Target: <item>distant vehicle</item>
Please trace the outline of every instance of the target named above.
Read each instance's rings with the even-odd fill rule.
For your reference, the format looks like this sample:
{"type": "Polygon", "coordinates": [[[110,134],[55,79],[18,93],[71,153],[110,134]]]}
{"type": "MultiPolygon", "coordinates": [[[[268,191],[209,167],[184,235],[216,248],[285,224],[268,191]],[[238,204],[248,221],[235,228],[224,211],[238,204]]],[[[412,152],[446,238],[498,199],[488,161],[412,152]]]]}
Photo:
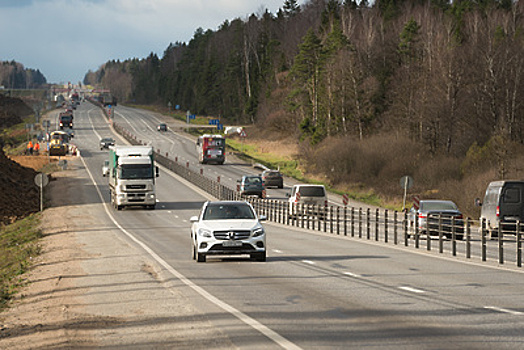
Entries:
{"type": "Polygon", "coordinates": [[[160,131],[167,131],[167,125],[165,123],[161,123],[157,126],[157,130],[160,131]]]}
{"type": "Polygon", "coordinates": [[[524,221],[524,181],[517,181],[495,181],[490,183],[487,188],[482,202],[477,197],[476,202],[481,208],[480,220],[486,220],[486,228],[490,237],[497,237],[499,226],[506,233],[516,234],[516,221],[524,221]]]}
{"type": "Polygon", "coordinates": [[[59,124],[60,130],[63,130],[64,128],[68,128],[72,129],[73,127],[73,113],[71,112],[63,112],[59,114],[59,124]]]}
{"type": "Polygon", "coordinates": [[[283,188],[283,177],[281,173],[277,170],[266,170],[262,172],[261,176],[265,187],[267,188],[271,186],[273,186],[279,188],[283,188]]]}
{"type": "Polygon", "coordinates": [[[63,156],[67,155],[68,151],[68,147],[69,137],[67,133],[63,131],[53,131],[50,135],[49,156],[63,156]]]}
{"type": "Polygon", "coordinates": [[[244,201],[218,201],[204,203],[199,215],[190,218],[191,225],[192,257],[198,262],[205,262],[208,255],[232,255],[245,254],[249,255],[251,259],[258,261],[266,261],[266,237],[264,228],[261,223],[266,220],[265,216],[258,217],[250,204],[244,201]]]}
{"type": "Polygon", "coordinates": [[[102,176],[104,176],[104,177],[108,175],[109,175],[109,160],[105,160],[102,167],[102,176]]]}
{"type": "Polygon", "coordinates": [[[212,163],[221,164],[225,163],[225,152],[226,142],[225,138],[221,135],[212,135],[206,134],[199,137],[197,141],[196,146],[199,162],[202,164],[212,163]]]}
{"type": "Polygon", "coordinates": [[[418,209],[416,209],[413,206],[408,214],[409,225],[413,230],[415,226],[415,222],[417,222],[418,230],[419,234],[426,234],[429,228],[429,235],[439,235],[439,227],[443,232],[444,236],[451,239],[453,228],[455,231],[455,235],[457,239],[462,240],[464,232],[464,223],[463,216],[455,203],[449,200],[420,200],[418,209]]]}
{"type": "Polygon", "coordinates": [[[115,144],[115,140],[111,138],[107,137],[106,138],[102,138],[100,141],[100,148],[101,150],[105,149],[109,149],[110,146],[114,146],[115,144]]]}
{"type": "Polygon", "coordinates": [[[238,190],[241,196],[255,195],[259,197],[259,198],[263,198],[265,188],[261,177],[256,175],[244,175],[241,179],[237,181],[238,183],[238,190]]]}
{"type": "Polygon", "coordinates": [[[290,193],[288,193],[289,212],[291,217],[295,217],[298,213],[299,205],[307,206],[305,213],[309,215],[323,216],[323,212],[328,204],[326,191],[324,185],[304,184],[298,184],[293,186],[290,193]]]}
{"type": "Polygon", "coordinates": [[[105,107],[110,105],[112,106],[116,106],[117,104],[117,100],[115,97],[108,93],[105,93],[98,96],[98,102],[104,106],[105,107]]]}

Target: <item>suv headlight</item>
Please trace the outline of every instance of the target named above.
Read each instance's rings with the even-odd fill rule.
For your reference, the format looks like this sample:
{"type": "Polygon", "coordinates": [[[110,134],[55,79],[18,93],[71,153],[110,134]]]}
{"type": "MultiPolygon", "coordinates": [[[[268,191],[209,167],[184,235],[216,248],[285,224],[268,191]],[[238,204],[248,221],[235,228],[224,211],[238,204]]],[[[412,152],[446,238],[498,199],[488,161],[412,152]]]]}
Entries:
{"type": "Polygon", "coordinates": [[[201,228],[197,230],[197,234],[200,236],[210,238],[212,237],[212,232],[210,230],[202,228],[201,228]]]}
{"type": "Polygon", "coordinates": [[[264,233],[265,233],[263,228],[258,228],[253,231],[253,237],[258,237],[264,235],[264,233]]]}

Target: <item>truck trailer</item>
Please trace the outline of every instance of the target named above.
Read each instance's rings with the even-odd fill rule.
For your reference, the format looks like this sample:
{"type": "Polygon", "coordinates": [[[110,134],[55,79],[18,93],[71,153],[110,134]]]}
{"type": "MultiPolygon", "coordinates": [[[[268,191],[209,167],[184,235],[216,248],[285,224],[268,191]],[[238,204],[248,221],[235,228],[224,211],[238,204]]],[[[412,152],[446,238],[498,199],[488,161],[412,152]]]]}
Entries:
{"type": "Polygon", "coordinates": [[[142,206],[150,209],[154,209],[156,204],[155,181],[155,177],[159,177],[159,171],[154,161],[154,151],[152,146],[110,146],[109,151],[109,182],[111,203],[115,209],[120,210],[127,206],[142,206]]]}

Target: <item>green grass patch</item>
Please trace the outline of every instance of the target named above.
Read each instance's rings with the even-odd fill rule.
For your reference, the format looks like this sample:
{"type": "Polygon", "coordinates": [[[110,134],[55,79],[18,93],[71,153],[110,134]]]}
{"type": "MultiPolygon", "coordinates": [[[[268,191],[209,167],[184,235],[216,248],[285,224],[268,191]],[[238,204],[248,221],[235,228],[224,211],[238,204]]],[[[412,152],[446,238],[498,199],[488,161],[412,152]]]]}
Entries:
{"type": "Polygon", "coordinates": [[[263,153],[259,152],[256,146],[234,139],[227,139],[227,146],[231,149],[237,152],[240,152],[239,156],[246,159],[262,164],[271,169],[280,169],[280,172],[286,176],[295,178],[300,181],[307,181],[299,167],[300,165],[298,160],[283,158],[270,153],[263,153]]]}
{"type": "Polygon", "coordinates": [[[10,225],[6,226],[0,227],[0,275],[1,279],[0,292],[0,309],[4,308],[8,302],[16,292],[24,283],[22,276],[30,268],[33,258],[40,254],[41,248],[39,244],[39,240],[42,236],[40,228],[40,212],[29,216],[10,225]]]}

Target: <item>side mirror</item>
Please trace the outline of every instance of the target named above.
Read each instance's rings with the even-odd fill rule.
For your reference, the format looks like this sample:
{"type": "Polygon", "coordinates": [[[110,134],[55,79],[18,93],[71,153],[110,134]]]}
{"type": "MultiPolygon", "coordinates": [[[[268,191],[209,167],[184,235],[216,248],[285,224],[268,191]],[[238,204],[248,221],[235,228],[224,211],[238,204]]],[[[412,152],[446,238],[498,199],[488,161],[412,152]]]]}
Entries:
{"type": "Polygon", "coordinates": [[[482,202],[481,202],[480,198],[476,198],[475,201],[475,205],[476,207],[480,207],[482,206],[482,202]]]}
{"type": "Polygon", "coordinates": [[[191,217],[190,218],[190,222],[192,223],[197,222],[199,221],[198,216],[193,216],[191,217]]]}
{"type": "Polygon", "coordinates": [[[259,221],[266,221],[267,220],[267,216],[265,215],[260,215],[259,217],[259,221]]]}
{"type": "Polygon", "coordinates": [[[287,198],[291,197],[291,193],[287,192],[289,193],[286,193],[286,197],[289,197],[287,198]]]}

